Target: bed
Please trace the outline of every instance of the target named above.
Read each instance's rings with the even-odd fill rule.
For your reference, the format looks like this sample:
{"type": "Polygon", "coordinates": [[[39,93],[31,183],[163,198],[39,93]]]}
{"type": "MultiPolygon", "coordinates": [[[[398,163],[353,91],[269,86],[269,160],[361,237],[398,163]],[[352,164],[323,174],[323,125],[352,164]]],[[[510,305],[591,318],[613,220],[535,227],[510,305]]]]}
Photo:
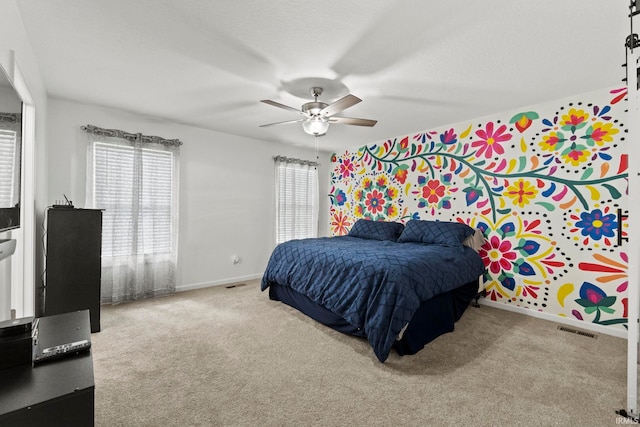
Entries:
{"type": "Polygon", "coordinates": [[[278,245],[272,253],[261,282],[261,291],[269,290],[269,297],[293,307],[312,318],[338,331],[366,338],[378,359],[384,363],[393,348],[401,355],[416,353],[438,336],[451,331],[479,290],[479,278],[485,269],[477,250],[484,240],[477,232],[465,224],[455,222],[411,220],[404,224],[393,222],[358,220],[346,236],[291,240],[278,245]]]}

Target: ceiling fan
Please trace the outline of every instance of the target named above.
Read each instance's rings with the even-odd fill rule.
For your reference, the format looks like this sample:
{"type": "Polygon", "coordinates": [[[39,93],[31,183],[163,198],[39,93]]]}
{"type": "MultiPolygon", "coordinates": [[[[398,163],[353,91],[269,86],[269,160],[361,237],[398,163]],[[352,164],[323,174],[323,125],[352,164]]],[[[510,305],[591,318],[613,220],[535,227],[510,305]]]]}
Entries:
{"type": "Polygon", "coordinates": [[[330,104],[318,101],[318,97],[322,94],[323,90],[321,87],[312,87],[309,92],[314,96],[314,101],[303,104],[300,110],[271,100],[261,100],[261,102],[280,108],[298,113],[304,117],[296,120],[292,120],[261,125],[260,127],[266,127],[276,125],[301,122],[304,131],[308,134],[316,136],[320,136],[325,135],[331,123],[372,127],[378,122],[375,120],[356,118],[340,117],[334,115],[362,101],[357,97],[350,94],[345,96],[330,104]]]}

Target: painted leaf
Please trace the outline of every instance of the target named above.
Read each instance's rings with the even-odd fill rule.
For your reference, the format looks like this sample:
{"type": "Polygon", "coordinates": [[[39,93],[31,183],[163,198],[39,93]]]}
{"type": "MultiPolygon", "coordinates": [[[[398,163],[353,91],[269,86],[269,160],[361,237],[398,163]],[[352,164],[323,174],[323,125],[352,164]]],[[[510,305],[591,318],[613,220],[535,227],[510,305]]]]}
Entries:
{"type": "Polygon", "coordinates": [[[591,200],[599,200],[600,198],[600,192],[594,186],[588,185],[586,186],[585,186],[590,192],[591,196],[591,200]]]}
{"type": "Polygon", "coordinates": [[[589,300],[585,298],[578,298],[580,299],[576,299],[575,302],[585,308],[594,307],[595,309],[595,304],[589,300]]]}
{"type": "Polygon", "coordinates": [[[598,306],[603,307],[609,307],[614,304],[617,298],[615,297],[617,296],[609,296],[602,298],[597,304],[598,306]]]}
{"type": "Polygon", "coordinates": [[[593,173],[593,169],[591,168],[587,168],[581,177],[580,180],[587,180],[592,174],[593,173]]]}
{"type": "Polygon", "coordinates": [[[620,192],[614,187],[609,184],[603,184],[603,188],[604,186],[609,192],[614,199],[618,199],[622,196],[620,192]]]}
{"type": "Polygon", "coordinates": [[[535,202],[535,204],[543,207],[549,211],[554,211],[555,209],[555,205],[550,203],[544,202],[535,202]]]}
{"type": "Polygon", "coordinates": [[[549,188],[541,193],[544,197],[548,197],[552,195],[555,192],[556,188],[556,184],[552,182],[549,188]]]}

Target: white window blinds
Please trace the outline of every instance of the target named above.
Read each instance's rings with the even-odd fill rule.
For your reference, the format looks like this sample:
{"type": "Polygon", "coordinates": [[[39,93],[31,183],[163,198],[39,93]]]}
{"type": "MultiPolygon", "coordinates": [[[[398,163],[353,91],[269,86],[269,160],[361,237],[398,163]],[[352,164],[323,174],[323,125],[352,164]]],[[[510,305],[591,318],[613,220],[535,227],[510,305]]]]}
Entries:
{"type": "Polygon", "coordinates": [[[171,252],[172,246],[172,202],[174,197],[172,193],[173,165],[172,152],[143,148],[139,151],[127,146],[95,142],[94,147],[94,207],[104,209],[103,220],[103,229],[112,231],[103,238],[103,253],[116,256],[127,255],[158,254],[171,252]]]}
{"type": "Polygon", "coordinates": [[[17,144],[17,132],[10,130],[0,129],[0,206],[12,206],[17,198],[15,193],[19,188],[15,180],[20,178],[15,172],[19,161],[16,154],[17,144]]]}
{"type": "Polygon", "coordinates": [[[276,193],[276,244],[289,240],[313,237],[317,237],[318,203],[318,176],[315,164],[286,158],[275,157],[276,193]]]}

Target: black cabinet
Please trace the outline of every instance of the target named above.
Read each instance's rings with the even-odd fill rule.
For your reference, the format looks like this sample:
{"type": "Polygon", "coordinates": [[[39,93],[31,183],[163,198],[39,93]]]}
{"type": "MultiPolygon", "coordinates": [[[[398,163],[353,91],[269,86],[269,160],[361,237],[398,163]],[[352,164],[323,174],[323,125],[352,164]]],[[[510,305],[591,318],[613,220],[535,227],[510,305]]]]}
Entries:
{"type": "Polygon", "coordinates": [[[100,328],[100,293],[102,226],[102,211],[90,209],[50,208],[46,214],[46,260],[44,306],[44,314],[47,316],[87,309],[90,311],[91,332],[98,332],[100,328]]]}
{"type": "MultiPolygon", "coordinates": [[[[95,388],[91,350],[78,354],[33,366],[29,364],[0,371],[0,427],[14,427],[18,426],[43,427],[94,426],[94,394],[95,388]]],[[[49,347],[78,341],[91,339],[89,317],[89,313],[85,310],[59,315],[39,318],[36,352],[49,347]]]]}

